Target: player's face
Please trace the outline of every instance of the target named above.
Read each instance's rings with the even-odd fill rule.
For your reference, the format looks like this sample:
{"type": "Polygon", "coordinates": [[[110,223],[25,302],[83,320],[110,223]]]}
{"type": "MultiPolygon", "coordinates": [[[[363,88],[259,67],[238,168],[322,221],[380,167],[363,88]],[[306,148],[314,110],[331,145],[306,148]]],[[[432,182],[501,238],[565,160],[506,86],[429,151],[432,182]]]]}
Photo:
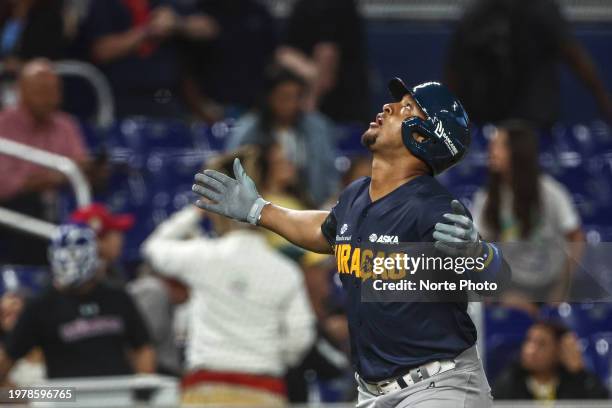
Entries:
{"type": "Polygon", "coordinates": [[[543,372],[551,370],[556,366],[558,360],[557,355],[557,342],[552,332],[546,327],[536,325],[530,328],[521,350],[521,363],[524,369],[530,372],[543,372]]]}
{"type": "MultiPolygon", "coordinates": [[[[383,111],[376,116],[375,121],[371,122],[369,127],[362,137],[362,144],[373,152],[387,150],[402,149],[404,152],[401,132],[402,122],[407,119],[415,116],[423,119],[427,118],[424,113],[409,94],[405,94],[401,101],[383,105],[383,111]]],[[[424,139],[421,135],[415,134],[412,136],[418,141],[424,139]]]]}
{"type": "Polygon", "coordinates": [[[502,129],[497,129],[494,134],[489,145],[489,168],[491,172],[496,173],[507,174],[510,172],[511,162],[511,154],[508,145],[508,135],[506,131],[502,129]]]}

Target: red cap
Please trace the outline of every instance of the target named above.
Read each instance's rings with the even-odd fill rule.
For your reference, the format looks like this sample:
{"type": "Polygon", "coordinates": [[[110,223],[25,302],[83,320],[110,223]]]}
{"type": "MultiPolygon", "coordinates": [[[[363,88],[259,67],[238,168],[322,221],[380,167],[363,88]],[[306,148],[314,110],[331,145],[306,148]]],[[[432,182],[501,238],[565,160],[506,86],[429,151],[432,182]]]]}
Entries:
{"type": "Polygon", "coordinates": [[[88,206],[80,208],[71,214],[70,220],[86,224],[95,231],[98,236],[104,235],[107,231],[125,231],[130,229],[134,223],[134,217],[130,214],[112,214],[103,204],[97,203],[93,203],[88,206]]]}

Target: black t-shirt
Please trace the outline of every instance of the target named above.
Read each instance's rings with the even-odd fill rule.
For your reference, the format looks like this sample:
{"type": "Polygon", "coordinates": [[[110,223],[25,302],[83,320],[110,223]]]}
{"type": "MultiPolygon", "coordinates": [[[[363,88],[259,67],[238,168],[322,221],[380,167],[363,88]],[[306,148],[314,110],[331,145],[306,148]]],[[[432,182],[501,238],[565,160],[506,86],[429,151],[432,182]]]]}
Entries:
{"type": "MultiPolygon", "coordinates": [[[[37,57],[44,57],[54,59],[58,59],[64,56],[66,41],[64,34],[62,11],[62,0],[47,0],[45,1],[35,1],[29,10],[23,24],[22,30],[12,47],[8,50],[4,50],[8,55],[0,55],[0,57],[15,56],[25,60],[31,59],[37,57]]],[[[15,6],[15,2],[3,1],[0,7],[0,37],[10,19],[15,6]]]]}
{"type": "Polygon", "coordinates": [[[124,375],[133,373],[127,357],[127,350],[141,347],[149,342],[149,335],[143,321],[132,300],[124,290],[110,287],[105,284],[99,284],[85,294],[62,293],[52,288],[29,302],[20,316],[13,331],[9,334],[6,344],[6,352],[11,359],[16,360],[27,354],[32,348],[40,346],[44,352],[48,378],[85,376],[124,375]]]}
{"type": "MultiPolygon", "coordinates": [[[[576,373],[571,373],[562,367],[557,370],[558,379],[558,383],[555,390],[555,398],[558,400],[608,399],[609,395],[608,391],[597,376],[585,370],[582,370],[576,373]]],[[[533,400],[534,396],[527,386],[527,381],[529,374],[518,363],[514,363],[501,373],[493,387],[493,395],[496,400],[533,400]]]]}
{"type": "MultiPolygon", "coordinates": [[[[180,90],[180,68],[174,42],[170,39],[160,42],[150,41],[130,54],[99,66],[109,80],[112,87],[118,116],[142,115],[160,117],[173,117],[181,113],[180,90]]],[[[126,2],[119,0],[93,0],[89,13],[81,32],[82,40],[89,49],[95,41],[108,35],[123,33],[135,27],[134,19],[126,2]]],[[[149,5],[151,12],[157,7],[166,6],[173,7],[172,1],[166,0],[150,0],[149,5]]]]}
{"type": "Polygon", "coordinates": [[[354,0],[300,0],[295,6],[288,21],[286,37],[286,44],[302,51],[311,57],[314,46],[323,42],[335,43],[340,52],[340,60],[335,87],[327,93],[321,101],[320,111],[336,121],[350,121],[369,122],[370,114],[368,79],[366,58],[364,26],[360,17],[354,0]]]}
{"type": "MultiPolygon", "coordinates": [[[[404,374],[410,369],[433,360],[454,358],[476,342],[476,329],[467,312],[467,302],[426,302],[416,301],[394,302],[362,301],[362,287],[368,283],[363,259],[379,253],[380,248],[376,243],[379,238],[388,238],[389,242],[423,243],[434,242],[433,233],[436,223],[444,220],[443,214],[453,212],[450,204],[454,197],[433,177],[424,175],[407,182],[382,198],[372,202],[369,195],[370,177],[359,179],[346,188],[322,227],[322,231],[335,250],[340,278],[347,296],[347,310],[353,366],[361,377],[369,381],[378,381],[404,374]]],[[[388,248],[392,253],[393,243],[388,248]]]]}
{"type": "Polygon", "coordinates": [[[560,89],[557,68],[557,64],[562,61],[563,51],[573,40],[569,25],[563,16],[557,3],[552,0],[481,0],[474,3],[461,19],[449,47],[448,70],[453,73],[453,88],[466,108],[471,119],[477,123],[494,122],[508,117],[526,119],[546,127],[556,120],[559,113],[560,89]]]}
{"type": "Polygon", "coordinates": [[[187,68],[204,94],[219,103],[245,108],[250,108],[257,103],[264,86],[263,78],[266,65],[271,62],[276,44],[276,26],[272,16],[266,8],[256,0],[200,0],[197,10],[214,18],[221,27],[219,34],[214,40],[205,42],[184,40],[182,50],[187,68]]]}

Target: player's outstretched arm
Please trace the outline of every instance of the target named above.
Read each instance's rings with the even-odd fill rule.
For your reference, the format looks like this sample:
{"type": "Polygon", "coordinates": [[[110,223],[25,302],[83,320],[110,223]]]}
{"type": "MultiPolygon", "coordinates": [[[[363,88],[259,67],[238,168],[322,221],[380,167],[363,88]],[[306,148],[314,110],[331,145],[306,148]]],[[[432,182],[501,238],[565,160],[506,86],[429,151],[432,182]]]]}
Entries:
{"type": "Polygon", "coordinates": [[[321,226],[330,212],[326,211],[301,211],[288,209],[271,204],[264,207],[259,224],[264,227],[284,237],[289,241],[307,250],[320,253],[331,253],[333,250],[321,231],[321,226]]]}
{"type": "Polygon", "coordinates": [[[238,158],[233,163],[234,178],[214,170],[206,170],[195,175],[195,183],[192,188],[192,191],[204,198],[196,202],[196,206],[205,210],[214,212],[236,220],[262,226],[284,237],[291,242],[307,250],[329,254],[332,250],[321,230],[321,225],[329,213],[322,211],[301,211],[291,210],[274,205],[263,199],[258,192],[254,182],[245,172],[238,158]]]}

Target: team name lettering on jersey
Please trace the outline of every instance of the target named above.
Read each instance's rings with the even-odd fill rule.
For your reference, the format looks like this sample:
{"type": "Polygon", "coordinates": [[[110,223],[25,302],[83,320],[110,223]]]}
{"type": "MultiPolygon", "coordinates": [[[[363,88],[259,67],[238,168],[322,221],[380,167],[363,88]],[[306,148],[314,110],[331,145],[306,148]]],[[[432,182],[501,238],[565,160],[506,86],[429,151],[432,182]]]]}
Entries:
{"type": "Polygon", "coordinates": [[[380,279],[389,279],[396,280],[405,278],[408,275],[405,269],[396,265],[390,268],[385,268],[381,274],[375,274],[373,271],[374,259],[379,258],[383,259],[389,257],[393,258],[401,254],[397,253],[390,253],[380,250],[375,252],[371,249],[357,247],[353,248],[351,244],[337,244],[334,251],[337,263],[337,269],[339,274],[349,274],[361,279],[363,281],[373,278],[380,279]]]}

